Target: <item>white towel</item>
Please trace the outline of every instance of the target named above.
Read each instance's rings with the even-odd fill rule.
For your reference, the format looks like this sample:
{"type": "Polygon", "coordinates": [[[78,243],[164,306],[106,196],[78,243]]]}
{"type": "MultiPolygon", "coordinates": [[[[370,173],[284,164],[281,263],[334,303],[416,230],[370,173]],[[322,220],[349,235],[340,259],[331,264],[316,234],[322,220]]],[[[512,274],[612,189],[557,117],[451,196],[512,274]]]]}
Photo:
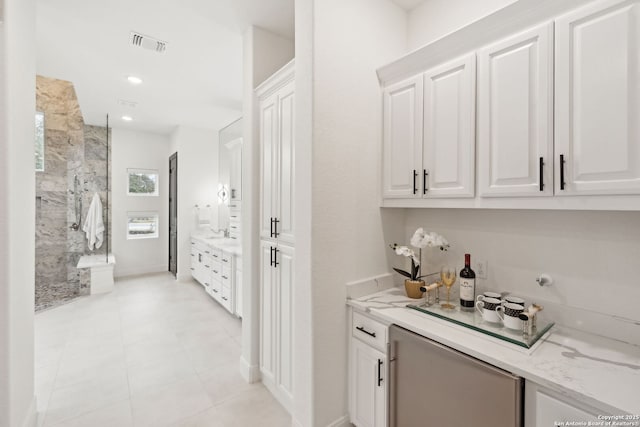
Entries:
{"type": "Polygon", "coordinates": [[[87,238],[89,250],[94,250],[94,244],[96,249],[101,248],[103,241],[105,228],[103,221],[102,204],[99,195],[95,193],[88,211],[83,228],[87,238]]]}

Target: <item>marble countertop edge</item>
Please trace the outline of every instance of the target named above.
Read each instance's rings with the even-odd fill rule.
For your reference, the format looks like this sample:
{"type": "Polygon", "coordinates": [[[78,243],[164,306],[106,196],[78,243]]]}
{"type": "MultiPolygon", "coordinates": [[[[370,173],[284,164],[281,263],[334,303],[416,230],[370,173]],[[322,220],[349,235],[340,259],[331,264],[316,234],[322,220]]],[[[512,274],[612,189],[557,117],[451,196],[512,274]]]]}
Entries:
{"type": "Polygon", "coordinates": [[[366,312],[388,324],[395,324],[512,373],[611,415],[626,414],[640,415],[640,399],[637,388],[640,383],[640,347],[565,327],[556,324],[544,341],[529,351],[484,335],[480,333],[407,308],[407,304],[418,300],[409,300],[397,287],[355,299],[348,299],[347,304],[358,310],[366,312]]]}

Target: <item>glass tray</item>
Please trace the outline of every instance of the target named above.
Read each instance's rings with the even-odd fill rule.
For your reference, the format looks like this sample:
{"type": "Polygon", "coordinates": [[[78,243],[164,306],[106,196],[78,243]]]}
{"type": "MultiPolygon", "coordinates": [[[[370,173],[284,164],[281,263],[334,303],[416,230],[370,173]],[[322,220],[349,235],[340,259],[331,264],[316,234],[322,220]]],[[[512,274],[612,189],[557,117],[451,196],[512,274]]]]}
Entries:
{"type": "Polygon", "coordinates": [[[488,322],[483,320],[482,316],[477,310],[469,311],[462,311],[458,305],[455,309],[442,309],[439,304],[435,304],[428,306],[423,304],[419,305],[408,304],[407,307],[451,322],[485,334],[508,342],[529,349],[548,331],[552,328],[554,322],[545,321],[540,312],[537,317],[537,328],[534,333],[526,337],[522,332],[503,327],[501,324],[488,322]]]}

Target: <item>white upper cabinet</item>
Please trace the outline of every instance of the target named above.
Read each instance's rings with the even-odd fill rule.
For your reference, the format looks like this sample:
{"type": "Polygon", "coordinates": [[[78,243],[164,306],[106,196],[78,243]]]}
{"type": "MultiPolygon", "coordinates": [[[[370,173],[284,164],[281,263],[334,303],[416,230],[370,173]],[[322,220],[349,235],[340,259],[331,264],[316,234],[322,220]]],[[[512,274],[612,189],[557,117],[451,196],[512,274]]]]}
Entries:
{"type": "Polygon", "coordinates": [[[422,170],[423,76],[419,75],[387,87],[383,93],[384,112],[383,133],[383,150],[382,197],[387,198],[405,198],[420,197],[420,177],[422,170]]]}
{"type": "Polygon", "coordinates": [[[261,193],[260,238],[273,239],[294,244],[294,159],[295,155],[294,82],[289,81],[272,94],[260,101],[260,132],[262,173],[261,184],[261,193]]]}
{"type": "Polygon", "coordinates": [[[493,44],[478,51],[478,180],[480,196],[553,196],[553,23],[547,23],[493,44]]]}
{"type": "Polygon", "coordinates": [[[556,22],[555,106],[556,114],[555,137],[556,164],[555,168],[556,178],[555,190],[557,195],[585,195],[640,194],[640,7],[637,0],[609,0],[594,3],[558,18],[556,22]]]}
{"type": "Polygon", "coordinates": [[[423,167],[419,186],[424,197],[473,197],[475,177],[475,99],[476,59],[474,53],[428,70],[424,75],[424,132],[423,167]]]}

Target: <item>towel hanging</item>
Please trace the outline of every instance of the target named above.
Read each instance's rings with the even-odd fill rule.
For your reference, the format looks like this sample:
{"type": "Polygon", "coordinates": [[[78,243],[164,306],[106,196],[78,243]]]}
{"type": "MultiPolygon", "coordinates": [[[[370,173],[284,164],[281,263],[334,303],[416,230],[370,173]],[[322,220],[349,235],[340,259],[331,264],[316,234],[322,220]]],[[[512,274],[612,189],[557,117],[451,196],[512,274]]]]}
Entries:
{"type": "Polygon", "coordinates": [[[83,228],[88,242],[88,246],[89,250],[97,249],[101,247],[103,242],[105,229],[103,219],[102,204],[98,193],[95,193],[94,195],[85,220],[83,228]]]}

